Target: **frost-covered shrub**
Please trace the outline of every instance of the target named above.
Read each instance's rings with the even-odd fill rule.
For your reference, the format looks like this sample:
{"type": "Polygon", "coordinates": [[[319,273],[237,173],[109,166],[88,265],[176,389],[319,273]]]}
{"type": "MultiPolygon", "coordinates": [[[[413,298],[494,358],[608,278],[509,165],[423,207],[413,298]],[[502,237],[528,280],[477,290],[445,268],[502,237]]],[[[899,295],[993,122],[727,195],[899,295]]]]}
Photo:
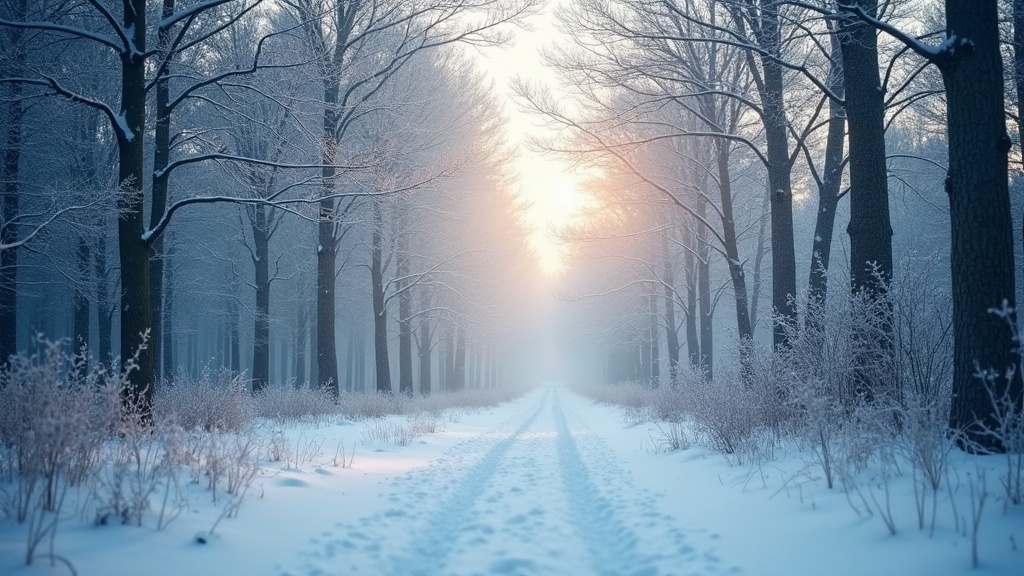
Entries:
{"type": "Polygon", "coordinates": [[[207,431],[240,431],[251,426],[256,412],[254,402],[248,390],[249,386],[242,374],[232,374],[229,370],[221,370],[215,373],[205,368],[199,378],[194,380],[181,376],[174,381],[163,383],[157,387],[153,400],[154,413],[159,418],[174,418],[179,425],[186,430],[199,429],[207,431]]]}
{"type": "Polygon", "coordinates": [[[13,511],[17,522],[24,522],[33,506],[41,506],[44,511],[55,511],[59,493],[64,483],[76,485],[86,480],[95,468],[105,439],[118,420],[121,403],[120,391],[126,383],[125,378],[100,366],[89,367],[86,356],[67,352],[63,343],[38,341],[41,351],[30,356],[20,355],[12,356],[9,365],[0,371],[0,468],[6,477],[16,483],[16,488],[4,508],[13,511]]]}
{"type": "Polygon", "coordinates": [[[348,419],[357,420],[380,418],[390,414],[402,414],[402,405],[407,399],[406,395],[399,394],[375,393],[344,393],[340,395],[338,402],[340,412],[348,419]]]}
{"type": "Polygon", "coordinates": [[[298,388],[287,386],[269,386],[255,396],[255,409],[258,416],[279,421],[317,420],[338,412],[338,407],[329,391],[322,389],[298,388]]]}

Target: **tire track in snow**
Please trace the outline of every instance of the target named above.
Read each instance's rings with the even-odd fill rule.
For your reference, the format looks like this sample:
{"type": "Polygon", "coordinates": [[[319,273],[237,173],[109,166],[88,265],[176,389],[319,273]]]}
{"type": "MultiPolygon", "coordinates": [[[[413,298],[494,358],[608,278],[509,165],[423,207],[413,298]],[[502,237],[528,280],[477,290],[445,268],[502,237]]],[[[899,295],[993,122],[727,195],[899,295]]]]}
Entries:
{"type": "Polygon", "coordinates": [[[638,537],[617,518],[613,505],[602,494],[592,482],[587,468],[584,463],[557,396],[553,405],[557,434],[557,449],[563,484],[571,507],[572,518],[588,552],[594,574],[623,575],[653,575],[658,573],[651,559],[638,553],[638,537]]]}
{"type": "Polygon", "coordinates": [[[443,567],[456,542],[455,534],[464,528],[469,512],[488,486],[498,469],[500,462],[517,441],[533,424],[543,411],[547,402],[548,391],[545,391],[538,407],[512,434],[495,444],[486,454],[464,477],[460,483],[425,522],[423,532],[412,541],[412,552],[394,559],[389,574],[407,574],[418,576],[440,574],[443,567]]]}
{"type": "Polygon", "coordinates": [[[724,566],[715,552],[714,540],[718,537],[699,527],[685,526],[670,511],[660,508],[657,496],[634,485],[630,471],[622,468],[618,457],[596,433],[568,406],[563,406],[556,392],[553,406],[563,483],[572,508],[572,518],[589,554],[593,574],[609,574],[693,576],[728,573],[737,574],[739,569],[724,566]]]}

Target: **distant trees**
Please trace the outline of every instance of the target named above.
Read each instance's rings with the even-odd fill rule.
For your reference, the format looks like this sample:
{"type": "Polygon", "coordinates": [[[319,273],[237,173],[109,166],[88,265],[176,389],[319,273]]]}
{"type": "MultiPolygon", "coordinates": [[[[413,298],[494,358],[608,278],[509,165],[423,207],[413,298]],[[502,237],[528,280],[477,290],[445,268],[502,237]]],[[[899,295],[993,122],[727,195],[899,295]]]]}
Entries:
{"type": "MultiPolygon", "coordinates": [[[[175,0],[89,1],[74,11],[59,3],[9,2],[0,12],[4,56],[0,58],[4,170],[0,249],[0,356],[12,353],[27,324],[18,322],[18,252],[51,224],[73,214],[104,229],[104,197],[82,180],[84,204],[57,203],[27,215],[22,178],[25,102],[79,106],[106,121],[82,137],[116,144],[117,176],[103,173],[103,162],[73,164],[98,170],[95,182],[113,181],[117,200],[120,291],[107,295],[109,274],[102,232],[95,245],[83,240],[67,253],[81,282],[75,285],[69,332],[85,343],[98,331],[89,319],[98,318],[99,349],[110,346],[108,304],[116,304],[121,360],[134,357],[130,392],[149,401],[161,359],[166,378],[180,365],[188,365],[191,374],[214,353],[223,355],[225,366],[252,369],[254,390],[290,373],[301,382],[312,376],[338,392],[334,289],[339,251],[349,257],[358,240],[346,231],[364,215],[367,180],[384,166],[375,139],[353,136],[387,128],[371,124],[372,116],[393,113],[386,106],[415,107],[409,100],[380,101],[390,82],[409,62],[456,43],[488,44],[502,41],[507,27],[535,8],[532,1],[486,0],[471,3],[291,0],[272,10],[260,0],[212,0],[198,3],[175,0]],[[284,226],[288,235],[312,222],[317,223],[320,303],[312,316],[296,296],[303,259],[288,263],[289,272],[276,273],[270,239],[284,226]],[[228,304],[223,314],[183,322],[195,283],[179,275],[203,267],[178,257],[199,247],[232,271],[202,289],[228,304]],[[212,231],[193,228],[202,221],[180,217],[200,203],[211,217],[224,218],[224,205],[238,205],[248,226],[249,263],[235,259],[239,251],[215,254],[233,235],[211,243],[212,231]],[[270,333],[276,317],[293,316],[299,330],[312,318],[320,328],[313,342],[317,364],[306,369],[305,339],[290,346],[270,333]],[[109,54],[116,68],[98,66],[99,86],[87,82],[83,60],[68,60],[68,52],[87,49],[109,54]],[[46,43],[58,55],[39,65],[26,65],[24,60],[46,43]],[[255,302],[250,304],[238,285],[246,268],[252,272],[255,302]],[[254,319],[252,330],[239,329],[237,318],[248,310],[254,319]],[[240,339],[252,339],[251,357],[242,359],[240,339]],[[164,237],[173,217],[180,223],[182,233],[164,237]],[[308,70],[316,69],[319,89],[308,82],[308,70]],[[281,281],[281,296],[271,296],[270,283],[281,281]],[[318,114],[322,130],[312,131],[311,114],[318,114]],[[288,306],[275,314],[271,298],[288,306]],[[116,93],[104,93],[103,85],[116,85],[116,93]]],[[[413,281],[399,280],[402,338],[402,388],[409,391],[413,281]]],[[[415,277],[409,258],[401,258],[399,272],[415,277]]],[[[421,126],[424,135],[443,127],[421,126]]],[[[460,153],[436,153],[431,161],[460,153]]],[[[386,173],[388,181],[401,181],[398,174],[386,173]]],[[[384,189],[377,192],[401,196],[398,190],[384,189]]],[[[455,149],[468,143],[444,142],[455,149]]]]}

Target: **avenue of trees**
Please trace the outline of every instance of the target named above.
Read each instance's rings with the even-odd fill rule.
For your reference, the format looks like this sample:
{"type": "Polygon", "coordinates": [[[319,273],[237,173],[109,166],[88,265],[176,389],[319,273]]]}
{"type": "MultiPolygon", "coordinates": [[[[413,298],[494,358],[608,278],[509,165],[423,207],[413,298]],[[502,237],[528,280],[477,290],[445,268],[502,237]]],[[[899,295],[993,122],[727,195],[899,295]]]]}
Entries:
{"type": "Polygon", "coordinates": [[[517,337],[515,299],[528,257],[520,247],[516,210],[505,173],[502,106],[464,48],[500,44],[534,3],[516,0],[117,0],[13,0],[0,3],[0,136],[3,164],[0,228],[0,359],[33,349],[37,335],[68,338],[98,361],[131,365],[129,394],[148,403],[156,386],[221,368],[249,374],[254,393],[279,382],[341,390],[417,391],[501,384],[511,376],[504,345],[517,337]]]}
{"type": "MultiPolygon", "coordinates": [[[[722,366],[749,385],[757,370],[758,346],[769,334],[776,360],[807,362],[821,375],[838,324],[848,325],[849,365],[841,386],[846,405],[892,398],[896,405],[911,402],[901,380],[923,356],[920,317],[908,322],[910,304],[925,297],[925,286],[944,286],[928,304],[949,329],[928,354],[952,356],[950,373],[932,375],[952,382],[934,406],[946,406],[950,426],[974,446],[1003,451],[992,399],[1019,415],[1022,398],[1016,331],[1017,268],[1010,191],[1010,159],[1022,157],[1007,128],[1017,120],[1015,85],[1024,56],[1019,29],[1005,24],[1024,22],[1020,2],[882,2],[875,0],[673,0],[655,3],[630,0],[584,0],[562,4],[557,16],[568,38],[545,54],[574,98],[563,98],[525,82],[516,87],[519,99],[549,123],[558,136],[536,144],[588,166],[594,176],[584,223],[563,232],[579,263],[566,297],[590,304],[588,331],[604,344],[607,381],[671,379],[683,372],[711,379],[722,366]]],[[[781,384],[780,401],[794,394],[781,384]]]]}
{"type": "MultiPolygon", "coordinates": [[[[541,8],[532,0],[7,0],[0,4],[0,361],[34,346],[35,334],[70,338],[100,360],[131,366],[129,394],[148,402],[156,385],[221,367],[248,374],[254,393],[281,382],[341,390],[412,391],[496,385],[511,377],[532,298],[503,138],[503,109],[468,52],[505,41],[522,19],[541,8]]],[[[588,346],[600,345],[603,376],[610,381],[730,377],[752,386],[770,357],[773,374],[826,365],[837,326],[845,326],[842,376],[836,376],[844,406],[928,402],[972,447],[1004,451],[992,400],[1018,416],[1024,399],[1016,337],[1021,249],[1019,183],[1024,50],[1024,0],[663,0],[569,0],[555,6],[564,38],[544,54],[562,82],[558,93],[520,80],[514,87],[518,102],[547,124],[552,138],[535,144],[574,163],[588,177],[585,215],[560,233],[572,250],[564,297],[585,303],[577,323],[588,346]]],[[[781,404],[793,398],[785,383],[773,395],[781,404]]]]}

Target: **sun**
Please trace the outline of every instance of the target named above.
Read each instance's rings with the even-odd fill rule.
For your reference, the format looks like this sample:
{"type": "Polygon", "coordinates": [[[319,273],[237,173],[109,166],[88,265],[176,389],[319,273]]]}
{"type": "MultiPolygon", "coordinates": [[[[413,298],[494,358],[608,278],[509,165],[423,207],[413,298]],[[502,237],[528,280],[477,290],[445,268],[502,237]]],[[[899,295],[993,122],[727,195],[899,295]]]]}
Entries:
{"type": "Polygon", "coordinates": [[[557,232],[580,221],[586,204],[585,197],[581,190],[581,176],[559,159],[538,154],[521,148],[516,161],[520,197],[528,203],[523,217],[529,228],[529,243],[537,256],[542,271],[552,276],[562,271],[566,265],[567,248],[557,232]]]}

